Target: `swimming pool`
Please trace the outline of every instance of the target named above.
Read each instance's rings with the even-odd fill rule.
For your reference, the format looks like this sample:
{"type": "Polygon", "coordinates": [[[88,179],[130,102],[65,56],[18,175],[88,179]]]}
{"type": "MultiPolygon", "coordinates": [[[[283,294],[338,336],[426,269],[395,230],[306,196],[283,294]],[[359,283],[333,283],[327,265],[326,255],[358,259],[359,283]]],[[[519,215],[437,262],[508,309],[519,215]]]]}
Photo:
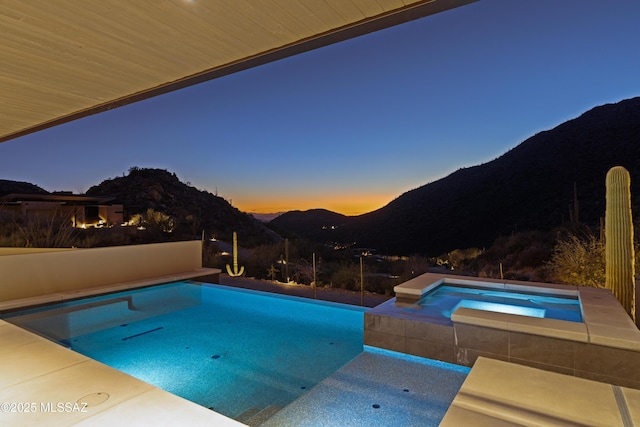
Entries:
{"type": "Polygon", "coordinates": [[[363,351],[363,316],[366,309],[338,304],[320,302],[189,282],[181,282],[65,303],[2,315],[3,319],[45,336],[90,357],[168,391],[233,418],[239,419],[268,408],[278,409],[287,405],[363,351]]]}
{"type": "Polygon", "coordinates": [[[410,310],[420,310],[424,315],[447,319],[451,319],[451,314],[461,307],[540,318],[547,318],[575,322],[583,322],[582,314],[579,300],[577,296],[552,295],[539,293],[480,287],[472,287],[445,283],[437,287],[426,294],[415,304],[409,307],[410,310]]]}

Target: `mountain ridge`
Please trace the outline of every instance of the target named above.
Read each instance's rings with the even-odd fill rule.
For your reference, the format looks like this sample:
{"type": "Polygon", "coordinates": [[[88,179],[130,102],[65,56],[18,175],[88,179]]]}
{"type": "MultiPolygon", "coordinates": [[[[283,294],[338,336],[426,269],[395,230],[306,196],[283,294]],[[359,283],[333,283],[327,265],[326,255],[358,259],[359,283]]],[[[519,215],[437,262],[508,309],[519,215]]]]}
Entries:
{"type": "MultiPolygon", "coordinates": [[[[457,248],[489,246],[499,236],[526,230],[549,230],[569,222],[574,211],[574,189],[577,190],[580,222],[595,228],[604,214],[605,175],[609,168],[618,165],[625,166],[631,173],[632,197],[640,192],[640,96],[611,104],[596,107],[551,129],[540,132],[493,160],[482,164],[460,169],[440,179],[404,193],[383,207],[366,214],[345,218],[341,227],[324,234],[325,240],[349,242],[353,241],[359,246],[376,248],[385,253],[438,255],[457,248]]],[[[296,226],[292,228],[288,224],[290,215],[286,213],[269,223],[281,230],[291,230],[304,237],[315,238],[319,230],[304,231],[302,215],[296,213],[296,226]]],[[[310,229],[314,224],[315,219],[310,221],[310,229]]]]}
{"type": "MultiPolygon", "coordinates": [[[[456,249],[490,246],[498,237],[526,230],[548,231],[576,221],[595,229],[604,215],[605,199],[605,176],[609,168],[618,165],[626,167],[631,175],[632,207],[635,214],[640,206],[635,195],[640,194],[640,97],[596,107],[551,129],[539,132],[491,161],[458,170],[444,177],[403,193],[383,207],[371,212],[355,216],[348,216],[322,209],[286,212],[266,224],[283,235],[297,235],[317,242],[354,244],[361,247],[374,248],[383,253],[411,255],[416,254],[434,256],[456,249]]],[[[133,166],[126,176],[106,180],[86,191],[90,195],[114,195],[124,204],[128,215],[145,212],[149,208],[171,215],[182,229],[194,236],[202,230],[228,240],[234,230],[243,236],[243,245],[260,245],[278,237],[261,222],[247,213],[241,212],[222,198],[180,182],[175,174],[161,169],[141,169],[133,166]]],[[[24,182],[0,180],[0,193],[49,193],[40,187],[24,182]]]]}
{"type": "Polygon", "coordinates": [[[10,180],[0,179],[0,197],[12,193],[39,194],[48,194],[50,193],[38,186],[27,182],[19,181],[14,181],[10,180]]]}
{"type": "Polygon", "coordinates": [[[182,229],[184,234],[200,235],[203,230],[208,238],[214,235],[218,238],[230,240],[233,232],[236,231],[243,236],[243,244],[251,246],[271,241],[271,232],[259,221],[248,214],[240,211],[223,198],[180,181],[176,175],[163,169],[132,167],[127,175],[105,180],[86,191],[87,195],[106,195],[115,196],[117,201],[124,205],[126,216],[145,213],[150,208],[175,218],[178,229],[182,229]]]}

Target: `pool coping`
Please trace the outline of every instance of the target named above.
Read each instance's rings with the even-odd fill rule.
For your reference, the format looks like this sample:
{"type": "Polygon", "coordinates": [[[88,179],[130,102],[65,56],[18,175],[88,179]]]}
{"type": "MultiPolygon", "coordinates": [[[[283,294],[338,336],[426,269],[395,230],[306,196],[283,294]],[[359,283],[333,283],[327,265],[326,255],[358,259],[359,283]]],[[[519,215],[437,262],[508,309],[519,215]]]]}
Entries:
{"type": "Polygon", "coordinates": [[[538,292],[542,289],[545,294],[577,297],[581,304],[583,323],[572,322],[552,319],[542,319],[512,314],[491,312],[467,308],[460,308],[451,315],[452,322],[531,334],[635,351],[640,351],[640,331],[610,291],[605,289],[534,282],[511,281],[429,273],[426,273],[393,288],[396,293],[396,305],[410,305],[415,303],[425,294],[443,283],[472,286],[479,286],[497,289],[516,289],[527,292],[538,292]]]}
{"type": "Polygon", "coordinates": [[[538,292],[541,288],[545,290],[545,293],[568,296],[573,296],[578,288],[577,286],[564,285],[548,283],[486,278],[433,273],[425,273],[410,280],[394,287],[394,292],[399,300],[406,299],[412,301],[417,301],[425,294],[434,288],[444,283],[473,286],[477,286],[479,282],[498,289],[510,289],[514,288],[532,292],[538,292]]]}
{"type": "Polygon", "coordinates": [[[159,276],[137,280],[75,290],[55,293],[39,296],[16,299],[0,302],[0,313],[20,309],[81,298],[100,295],[150,286],[175,281],[199,278],[206,276],[216,276],[221,273],[221,269],[209,268],[200,268],[193,270],[181,273],[159,276]]]}
{"type": "Polygon", "coordinates": [[[640,390],[617,386],[582,378],[573,377],[488,358],[480,357],[467,377],[440,424],[441,427],[451,427],[463,425],[473,425],[478,427],[504,425],[640,425],[640,390]]]}

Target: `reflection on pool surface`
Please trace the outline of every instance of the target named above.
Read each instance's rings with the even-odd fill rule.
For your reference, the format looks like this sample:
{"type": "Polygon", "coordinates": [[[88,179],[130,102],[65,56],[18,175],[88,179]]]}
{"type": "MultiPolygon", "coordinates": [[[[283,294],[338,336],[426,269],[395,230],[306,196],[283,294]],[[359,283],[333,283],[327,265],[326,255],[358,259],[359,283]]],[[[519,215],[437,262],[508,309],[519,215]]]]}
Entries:
{"type": "Polygon", "coordinates": [[[577,297],[559,296],[508,290],[477,287],[472,287],[444,284],[424,295],[417,304],[411,306],[409,310],[420,310],[421,314],[438,318],[450,319],[453,312],[462,307],[495,312],[514,314],[532,317],[547,318],[576,322],[583,322],[579,299],[577,297]]]}
{"type": "Polygon", "coordinates": [[[4,315],[4,319],[55,340],[78,352],[182,397],[236,419],[269,407],[279,409],[294,400],[363,351],[363,308],[319,302],[209,285],[180,282],[155,287],[70,302],[4,315]]]}

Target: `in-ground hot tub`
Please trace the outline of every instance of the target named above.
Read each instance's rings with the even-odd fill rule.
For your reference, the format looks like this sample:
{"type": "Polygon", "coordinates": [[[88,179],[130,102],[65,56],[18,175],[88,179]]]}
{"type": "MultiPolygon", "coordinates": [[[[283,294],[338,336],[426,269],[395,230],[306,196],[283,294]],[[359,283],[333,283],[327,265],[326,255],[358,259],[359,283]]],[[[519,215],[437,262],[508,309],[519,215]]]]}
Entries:
{"type": "Polygon", "coordinates": [[[550,294],[541,290],[536,292],[524,290],[495,288],[488,284],[481,286],[473,286],[443,282],[426,293],[415,303],[408,306],[407,310],[420,311],[422,315],[448,319],[460,308],[467,308],[492,312],[511,314],[540,318],[547,318],[575,322],[583,322],[580,302],[577,295],[550,294]]]}
{"type": "Polygon", "coordinates": [[[397,297],[365,313],[365,344],[472,367],[478,356],[483,356],[527,365],[556,372],[588,378],[640,389],[640,332],[609,290],[542,283],[508,281],[427,273],[395,287],[397,297]],[[524,307],[522,301],[534,294],[544,300],[559,301],[571,304],[582,319],[553,318],[547,315],[548,307],[524,307]],[[463,296],[456,302],[428,301],[439,290],[453,287],[457,293],[502,293],[506,294],[486,305],[463,296]],[[514,303],[513,297],[521,299],[520,303],[514,303]]]}

